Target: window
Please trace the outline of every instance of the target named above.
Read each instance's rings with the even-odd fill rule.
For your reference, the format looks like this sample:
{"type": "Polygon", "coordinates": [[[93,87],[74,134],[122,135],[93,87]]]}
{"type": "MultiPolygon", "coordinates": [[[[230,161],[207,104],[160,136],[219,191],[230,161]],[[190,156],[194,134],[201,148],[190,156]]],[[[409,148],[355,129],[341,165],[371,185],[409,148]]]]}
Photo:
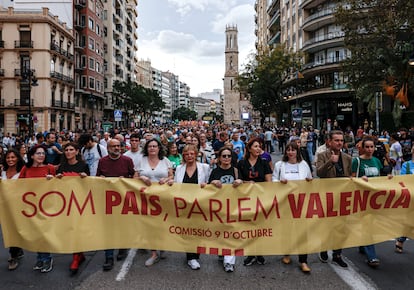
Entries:
{"type": "Polygon", "coordinates": [[[91,70],[95,70],[95,60],[93,58],[89,58],[89,69],[91,70]]]}
{"type": "Polygon", "coordinates": [[[87,88],[87,77],[86,76],[82,76],[81,83],[81,88],[87,88]]]}
{"type": "Polygon", "coordinates": [[[96,62],[96,72],[101,73],[101,66],[100,62],[96,62]]]}
{"type": "Polygon", "coordinates": [[[98,36],[101,36],[101,30],[99,25],[96,25],[96,30],[95,31],[98,36]]]}
{"type": "Polygon", "coordinates": [[[88,25],[90,30],[94,31],[94,20],[90,18],[89,17],[88,25]]]}
{"type": "Polygon", "coordinates": [[[93,77],[89,77],[89,88],[91,89],[95,89],[95,79],[93,77]]]}
{"type": "Polygon", "coordinates": [[[83,55],[81,57],[81,68],[86,68],[86,57],[87,56],[83,55]]]}
{"type": "Polygon", "coordinates": [[[94,51],[95,49],[95,42],[93,38],[89,38],[89,49],[94,51]]]}

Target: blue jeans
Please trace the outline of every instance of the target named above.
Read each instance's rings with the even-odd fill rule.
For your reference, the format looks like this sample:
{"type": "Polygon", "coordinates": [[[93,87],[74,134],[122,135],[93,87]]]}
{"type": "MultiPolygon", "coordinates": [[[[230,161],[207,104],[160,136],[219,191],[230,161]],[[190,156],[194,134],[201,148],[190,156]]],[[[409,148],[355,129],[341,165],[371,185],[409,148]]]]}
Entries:
{"type": "Polygon", "coordinates": [[[41,261],[43,262],[48,261],[52,259],[52,257],[50,253],[38,252],[37,253],[37,261],[41,261]]]}
{"type": "Polygon", "coordinates": [[[108,258],[113,258],[114,254],[114,249],[108,249],[106,250],[105,251],[105,257],[108,258]]]}
{"type": "Polygon", "coordinates": [[[367,245],[369,246],[364,246],[364,249],[368,259],[368,261],[370,261],[374,259],[377,259],[376,251],[375,249],[375,245],[367,245]]]}
{"type": "MultiPolygon", "coordinates": [[[[313,142],[307,142],[307,150],[309,157],[310,162],[312,165],[313,161],[313,142]]],[[[311,169],[312,171],[312,168],[311,169]]]]}

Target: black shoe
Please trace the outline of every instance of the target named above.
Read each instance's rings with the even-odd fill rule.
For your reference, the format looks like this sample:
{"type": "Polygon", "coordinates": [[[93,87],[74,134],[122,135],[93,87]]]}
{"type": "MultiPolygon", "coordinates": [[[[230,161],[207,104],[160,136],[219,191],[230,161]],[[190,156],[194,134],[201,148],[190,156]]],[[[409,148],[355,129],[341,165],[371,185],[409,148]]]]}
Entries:
{"type": "Polygon", "coordinates": [[[45,262],[38,260],[34,266],[33,265],[33,270],[41,270],[43,266],[43,263],[45,262]]]}
{"type": "Polygon", "coordinates": [[[119,261],[123,260],[127,257],[128,251],[128,249],[119,249],[118,252],[117,257],[117,261],[119,261]]]}
{"type": "Polygon", "coordinates": [[[224,256],[223,255],[219,255],[218,258],[218,259],[219,262],[223,262],[224,260],[224,256]]]}
{"type": "Polygon", "coordinates": [[[243,265],[246,266],[250,266],[256,262],[256,257],[254,256],[249,256],[245,258],[243,265]]]}
{"type": "Polygon", "coordinates": [[[358,252],[361,254],[365,255],[365,253],[366,255],[365,250],[363,246],[359,246],[358,248],[358,252]]]}
{"type": "Polygon", "coordinates": [[[114,265],[114,259],[111,257],[105,259],[105,263],[103,265],[103,269],[104,271],[108,271],[112,270],[112,269],[114,265]]]}
{"type": "Polygon", "coordinates": [[[346,268],[344,267],[348,267],[348,266],[342,259],[340,255],[337,255],[333,257],[332,260],[332,261],[336,263],[340,266],[346,268]]]}
{"type": "Polygon", "coordinates": [[[19,259],[22,259],[24,257],[24,253],[22,249],[19,249],[18,254],[17,252],[17,257],[15,258],[19,259]]]}
{"type": "Polygon", "coordinates": [[[326,263],[327,263],[328,259],[328,254],[325,250],[324,252],[320,252],[319,254],[319,258],[321,262],[326,263]]]}
{"type": "Polygon", "coordinates": [[[51,258],[43,262],[43,267],[40,269],[41,273],[47,273],[51,271],[52,271],[53,267],[53,259],[51,258]]]}
{"type": "Polygon", "coordinates": [[[257,256],[257,263],[260,265],[264,265],[265,263],[265,258],[262,256],[257,256]]]}

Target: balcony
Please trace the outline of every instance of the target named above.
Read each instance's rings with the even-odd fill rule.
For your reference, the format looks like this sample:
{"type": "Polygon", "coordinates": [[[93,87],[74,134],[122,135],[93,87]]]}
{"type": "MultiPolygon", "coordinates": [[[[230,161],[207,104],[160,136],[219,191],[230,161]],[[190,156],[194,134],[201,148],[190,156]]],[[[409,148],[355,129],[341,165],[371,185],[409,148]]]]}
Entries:
{"type": "Polygon", "coordinates": [[[337,31],[313,38],[308,40],[304,42],[303,49],[303,51],[310,52],[310,53],[329,48],[337,46],[342,44],[344,39],[345,35],[343,31],[337,31]]]}
{"type": "Polygon", "coordinates": [[[83,30],[85,27],[85,23],[79,22],[75,22],[74,27],[76,30],[83,30]]]}
{"type": "Polygon", "coordinates": [[[52,98],[51,103],[51,107],[60,108],[62,104],[63,103],[59,100],[53,100],[52,98]]]}
{"type": "Polygon", "coordinates": [[[86,0],[74,0],[74,5],[76,9],[82,9],[86,7],[86,0]]]}
{"type": "Polygon", "coordinates": [[[51,43],[50,45],[50,49],[54,51],[68,59],[73,61],[74,59],[74,55],[65,50],[59,46],[55,43],[51,43]]]}
{"type": "Polygon", "coordinates": [[[57,79],[62,81],[66,83],[73,84],[74,84],[74,79],[68,76],[67,76],[55,71],[54,71],[50,72],[51,79],[52,78],[57,79]]]}
{"type": "Polygon", "coordinates": [[[333,8],[327,8],[311,15],[305,19],[302,28],[306,31],[313,31],[318,29],[326,25],[331,24],[335,22],[335,15],[334,17],[335,9],[333,8]]]}
{"type": "MultiPolygon", "coordinates": [[[[22,98],[23,99],[14,99],[14,103],[12,103],[12,105],[17,106],[29,106],[29,100],[27,97],[26,99],[22,98]]],[[[34,106],[34,101],[32,98],[30,101],[30,105],[33,106],[34,106]]]]}
{"type": "Polygon", "coordinates": [[[15,44],[14,47],[17,48],[31,48],[35,47],[33,45],[33,41],[17,40],[13,43],[15,44]]]}

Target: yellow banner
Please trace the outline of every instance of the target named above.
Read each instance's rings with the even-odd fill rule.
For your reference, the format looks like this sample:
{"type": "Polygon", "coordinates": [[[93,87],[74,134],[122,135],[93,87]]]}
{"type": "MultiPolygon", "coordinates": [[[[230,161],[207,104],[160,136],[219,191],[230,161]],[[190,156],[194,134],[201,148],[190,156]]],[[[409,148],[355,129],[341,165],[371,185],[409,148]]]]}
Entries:
{"type": "Polygon", "coordinates": [[[140,248],[228,255],[265,255],[311,253],[325,250],[350,247],[376,243],[400,236],[414,237],[414,215],[411,190],[414,185],[414,176],[397,176],[390,180],[383,178],[370,178],[369,183],[358,179],[316,179],[310,182],[266,183],[244,184],[235,189],[228,185],[220,189],[210,185],[203,189],[196,185],[184,184],[144,186],[140,181],[125,178],[69,177],[47,181],[39,178],[1,181],[0,186],[0,218],[5,246],[17,246],[33,251],[64,253],[116,248],[140,248]]]}

